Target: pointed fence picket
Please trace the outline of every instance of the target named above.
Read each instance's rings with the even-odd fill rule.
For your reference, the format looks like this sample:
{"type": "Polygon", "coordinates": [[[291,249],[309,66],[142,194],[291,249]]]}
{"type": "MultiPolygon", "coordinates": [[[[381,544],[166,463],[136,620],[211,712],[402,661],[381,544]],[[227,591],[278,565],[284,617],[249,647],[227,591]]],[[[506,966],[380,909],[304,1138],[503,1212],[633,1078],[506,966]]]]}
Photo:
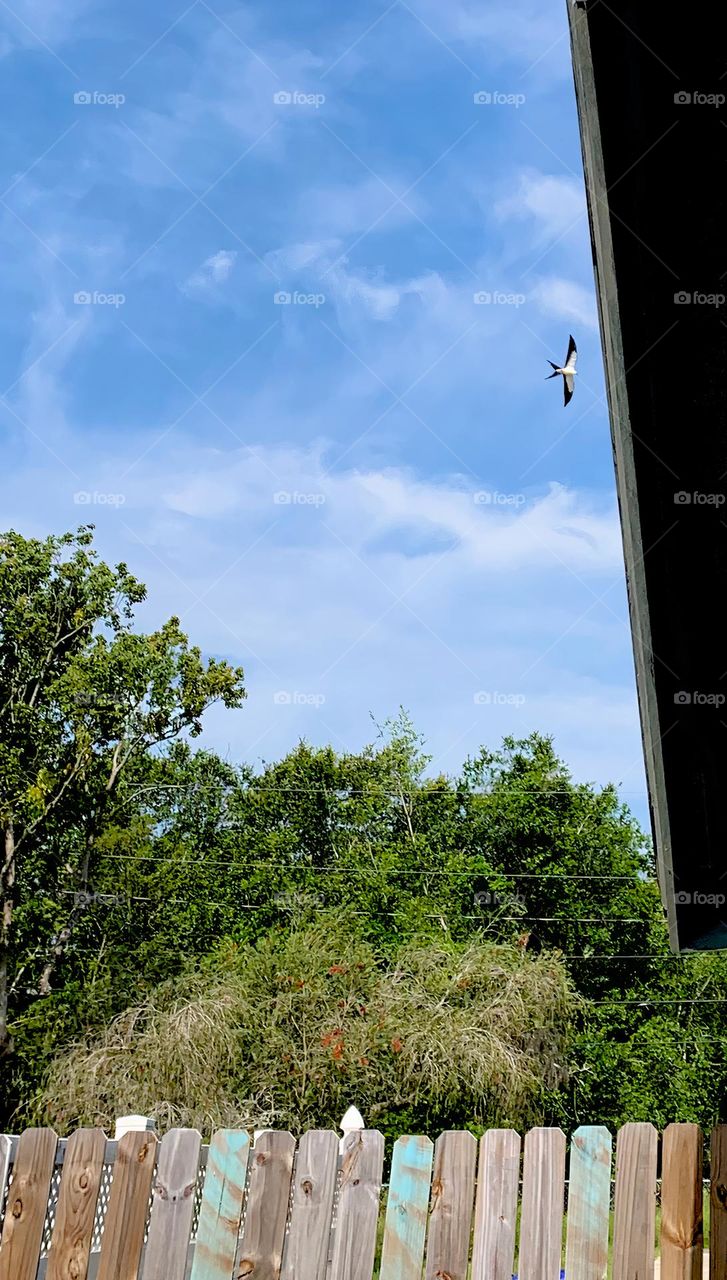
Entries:
{"type": "MultiPolygon", "coordinates": [[[[703,1138],[696,1124],[673,1124],[661,1136],[650,1124],[625,1124],[614,1138],[603,1126],[583,1126],[567,1141],[560,1129],[533,1128],[523,1140],[512,1130],[488,1130],[479,1142],[467,1131],[444,1133],[433,1144],[427,1136],[405,1135],[394,1144],[385,1194],[385,1140],[376,1130],[350,1129],[342,1143],[333,1131],[309,1131],[297,1142],[288,1132],[261,1131],[253,1146],[244,1131],[220,1130],[205,1149],[196,1130],[174,1129],[159,1142],[152,1132],[128,1131],[117,1142],[95,1129],[80,1129],[66,1141],[49,1129],[29,1129],[19,1137],[0,1136],[0,1280],[374,1280],[558,1280],[564,1266],[566,1280],[654,1280],[657,1171],[661,1168],[660,1280],[702,1280],[703,1138]]],[[[727,1126],[717,1126],[710,1136],[710,1279],[727,1280],[727,1126]]]]}

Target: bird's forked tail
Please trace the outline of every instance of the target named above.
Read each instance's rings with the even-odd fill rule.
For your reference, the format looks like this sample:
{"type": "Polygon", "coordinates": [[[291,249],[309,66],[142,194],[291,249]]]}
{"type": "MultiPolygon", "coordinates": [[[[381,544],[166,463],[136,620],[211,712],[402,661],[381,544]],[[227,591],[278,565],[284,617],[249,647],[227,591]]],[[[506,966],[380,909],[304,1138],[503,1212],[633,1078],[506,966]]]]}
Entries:
{"type": "Polygon", "coordinates": [[[555,372],[547,376],[545,380],[548,380],[558,375],[558,366],[549,360],[547,361],[555,372]]]}

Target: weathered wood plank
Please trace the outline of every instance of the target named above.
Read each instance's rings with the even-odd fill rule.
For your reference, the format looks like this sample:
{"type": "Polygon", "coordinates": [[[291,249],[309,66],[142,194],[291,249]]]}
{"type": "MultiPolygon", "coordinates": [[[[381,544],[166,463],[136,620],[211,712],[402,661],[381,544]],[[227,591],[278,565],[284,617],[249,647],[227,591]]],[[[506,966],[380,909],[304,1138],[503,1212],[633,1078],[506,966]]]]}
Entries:
{"type": "Polygon", "coordinates": [[[0,1134],[0,1205],[4,1200],[4,1194],[9,1173],[9,1169],[11,1149],[11,1140],[8,1135],[0,1134]]]}
{"type": "Polygon", "coordinates": [[[190,1280],[230,1280],[234,1268],[237,1252],[250,1144],[248,1134],[241,1130],[220,1130],[214,1134],[209,1147],[203,1193],[197,1230],[194,1257],[190,1280]]]}
{"type": "Polygon", "coordinates": [[[565,1135],[558,1128],[533,1128],[526,1136],[524,1146],[523,1182],[518,1275],[521,1280],[555,1280],[560,1277],[563,1220],[566,1146],[565,1135]]]}
{"type": "Polygon", "coordinates": [[[709,1254],[710,1280],[727,1280],[727,1125],[717,1125],[712,1130],[710,1146],[710,1237],[709,1254]]]}
{"type": "Polygon", "coordinates": [[[384,1154],[384,1138],[377,1130],[358,1130],[347,1135],[344,1145],[341,1178],[330,1280],[371,1280],[375,1258],[384,1154]]]}
{"type": "Polygon", "coordinates": [[[97,1280],[136,1280],[143,1244],[158,1145],[157,1137],[151,1132],[130,1131],[124,1134],[119,1142],[113,1170],[113,1177],[104,1227],[97,1280]]]}
{"type": "Polygon", "coordinates": [[[440,1280],[444,1275],[450,1280],[467,1280],[477,1152],[477,1141],[471,1133],[464,1131],[449,1131],[440,1135],[435,1144],[434,1163],[431,1192],[426,1264],[426,1280],[440,1280]]]}
{"type": "Polygon", "coordinates": [[[514,1267],[515,1239],[518,1199],[521,1141],[520,1136],[513,1130],[492,1129],[484,1134],[480,1142],[472,1266],[472,1280],[510,1280],[514,1267]]]}
{"type": "Polygon", "coordinates": [[[188,1247],[193,1217],[195,1192],[201,1147],[201,1135],[196,1130],[179,1128],[170,1130],[163,1138],[159,1148],[157,1169],[153,1184],[153,1199],[148,1237],[143,1263],[143,1280],[185,1280],[188,1247]]]}
{"type": "Polygon", "coordinates": [[[617,1135],[613,1259],[613,1280],[653,1280],[654,1272],[657,1148],[657,1132],[650,1123],[631,1123],[623,1126],[617,1135]]]}
{"type": "Polygon", "coordinates": [[[701,1130],[696,1124],[670,1124],[665,1130],[662,1139],[662,1172],[660,1240],[661,1280],[702,1280],[703,1256],[703,1202],[702,1179],[703,1141],[701,1130]]]}
{"type": "Polygon", "coordinates": [[[289,1229],[285,1245],[281,1275],[283,1280],[325,1280],[328,1259],[332,1212],[336,1185],[339,1148],[339,1138],[333,1131],[314,1130],[304,1133],[299,1142],[293,1185],[293,1198],[289,1229]]]}
{"type": "Polygon", "coordinates": [[[237,1280],[279,1280],[289,1200],[295,1141],[290,1133],[267,1131],[261,1135],[251,1153],[251,1169],[243,1233],[239,1253],[239,1263],[235,1274],[237,1280]]]}
{"type": "Polygon", "coordinates": [[[106,1139],[102,1130],[97,1128],[82,1128],[73,1133],[66,1145],[54,1227],[50,1246],[46,1276],[48,1280],[85,1280],[87,1274],[97,1199],[102,1176],[106,1139]]]}
{"type": "Polygon", "coordinates": [[[613,1140],[608,1130],[601,1126],[582,1126],[572,1134],[570,1154],[565,1275],[574,1280],[605,1280],[608,1262],[610,1186],[613,1140]]]}
{"type": "Polygon", "coordinates": [[[54,1131],[47,1128],[27,1129],[20,1137],[13,1169],[13,1177],[9,1192],[0,1251],[0,1280],[35,1280],[39,1257],[58,1139],[54,1131]]]}
{"type": "Polygon", "coordinates": [[[424,1253],[433,1151],[433,1143],[425,1136],[403,1136],[395,1143],[390,1177],[380,1275],[380,1280],[420,1280],[424,1253]]]}

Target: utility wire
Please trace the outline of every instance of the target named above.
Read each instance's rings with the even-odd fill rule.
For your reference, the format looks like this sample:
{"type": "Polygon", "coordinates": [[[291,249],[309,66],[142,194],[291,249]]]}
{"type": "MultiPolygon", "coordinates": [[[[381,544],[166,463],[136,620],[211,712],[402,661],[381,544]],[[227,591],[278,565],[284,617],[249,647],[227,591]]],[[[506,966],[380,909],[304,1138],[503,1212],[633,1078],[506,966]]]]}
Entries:
{"type": "MultiPolygon", "coordinates": [[[[206,867],[233,867],[241,872],[251,868],[323,874],[344,874],[348,876],[365,876],[374,874],[399,875],[468,876],[484,875],[502,879],[548,879],[586,881],[621,881],[636,884],[653,884],[653,878],[636,875],[545,872],[532,873],[518,872],[507,873],[495,870],[465,870],[430,868],[418,864],[408,868],[354,867],[338,864],[317,865],[308,863],[272,862],[263,859],[249,860],[217,860],[202,858],[187,860],[174,857],[154,854],[130,854],[103,852],[100,858],[136,862],[147,861],[177,865],[181,871],[195,866],[206,867]]],[[[486,854],[474,853],[461,856],[486,858],[486,854]]]]}
{"type": "MultiPolygon", "coordinates": [[[[567,917],[555,916],[497,916],[494,922],[528,922],[573,924],[584,923],[643,923],[642,917],[586,916],[567,917]]],[[[102,901],[106,905],[117,905],[122,902],[142,902],[155,903],[160,907],[171,905],[193,905],[189,899],[174,899],[165,896],[162,900],[148,896],[90,893],[91,901],[102,901]]],[[[272,905],[285,908],[285,904],[267,903],[252,903],[220,902],[205,900],[204,906],[237,911],[268,911],[272,905]]],[[[331,904],[331,909],[337,907],[351,915],[398,917],[409,908],[402,907],[395,911],[367,910],[352,909],[343,904],[331,904]]],[[[460,915],[457,919],[483,922],[483,917],[475,915],[460,915]]],[[[60,890],[63,896],[84,897],[82,891],[60,890]]],[[[442,912],[434,912],[422,917],[441,920],[442,912]]]]}

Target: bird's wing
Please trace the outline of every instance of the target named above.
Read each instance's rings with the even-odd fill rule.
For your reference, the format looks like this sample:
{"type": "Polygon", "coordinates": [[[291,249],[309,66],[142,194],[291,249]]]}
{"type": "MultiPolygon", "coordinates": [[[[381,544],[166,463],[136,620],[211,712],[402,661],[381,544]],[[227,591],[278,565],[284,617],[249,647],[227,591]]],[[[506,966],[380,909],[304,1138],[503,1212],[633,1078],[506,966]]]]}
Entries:
{"type": "Polygon", "coordinates": [[[566,360],[564,368],[571,369],[575,369],[577,358],[577,347],[572,335],[569,335],[569,343],[566,360]]]}
{"type": "Polygon", "coordinates": [[[574,382],[572,375],[566,373],[564,376],[564,406],[567,406],[573,394],[574,382]]]}

